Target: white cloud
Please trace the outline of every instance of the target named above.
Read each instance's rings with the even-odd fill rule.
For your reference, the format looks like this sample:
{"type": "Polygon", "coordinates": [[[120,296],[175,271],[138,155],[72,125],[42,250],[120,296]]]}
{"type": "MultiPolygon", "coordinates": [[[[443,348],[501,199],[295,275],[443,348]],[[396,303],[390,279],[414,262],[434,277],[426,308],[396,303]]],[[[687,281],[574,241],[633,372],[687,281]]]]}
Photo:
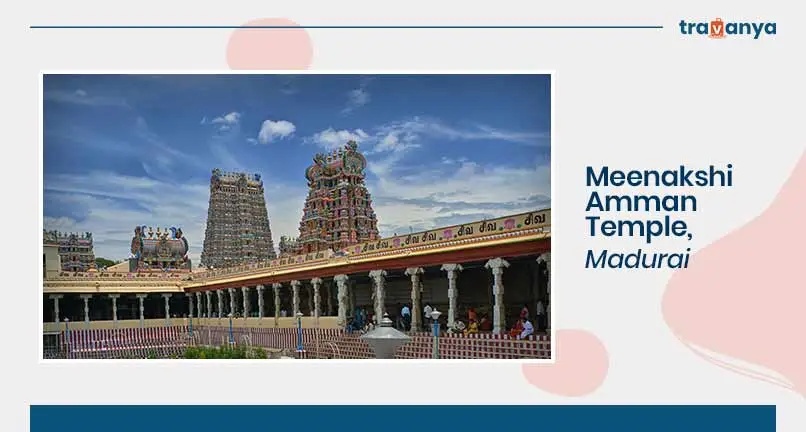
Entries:
{"type": "Polygon", "coordinates": [[[186,154],[163,141],[159,136],[150,129],[146,121],[142,117],[138,117],[135,124],[134,134],[145,143],[147,147],[141,147],[138,157],[140,157],[141,165],[147,174],[157,179],[169,179],[173,177],[175,172],[174,167],[179,160],[183,164],[207,170],[209,166],[196,155],[186,154]]]}
{"type": "Polygon", "coordinates": [[[231,129],[240,123],[241,114],[237,112],[230,112],[230,113],[214,118],[211,122],[211,124],[218,125],[219,131],[227,131],[231,129]]]}
{"type": "Polygon", "coordinates": [[[262,144],[267,144],[275,140],[290,137],[296,130],[296,126],[291,122],[284,120],[275,121],[271,120],[265,120],[262,125],[258,135],[258,141],[262,144]]]}
{"type": "Polygon", "coordinates": [[[361,107],[367,104],[371,101],[371,96],[369,92],[363,84],[362,86],[356,89],[351,90],[348,94],[348,100],[347,105],[342,111],[343,114],[348,114],[361,107]]]}
{"type": "Polygon", "coordinates": [[[371,99],[371,95],[367,88],[369,84],[373,79],[372,77],[363,77],[360,82],[359,87],[349,91],[347,94],[348,98],[346,106],[342,111],[342,115],[347,115],[360,108],[370,103],[371,99]]]}
{"type": "MultiPolygon", "coordinates": [[[[210,151],[213,157],[213,164],[218,167],[228,171],[249,171],[245,165],[241,164],[236,156],[232,151],[234,147],[242,143],[241,126],[240,122],[242,115],[237,112],[230,112],[230,113],[216,117],[208,122],[216,127],[216,130],[209,139],[208,143],[210,151]]],[[[210,169],[209,161],[205,169],[210,169]]]]}
{"type": "Polygon", "coordinates": [[[447,157],[442,157],[441,159],[441,163],[447,165],[451,165],[459,163],[466,162],[468,159],[465,157],[461,157],[457,159],[455,159],[447,157]]]}
{"type": "Polygon", "coordinates": [[[372,162],[367,166],[378,179],[368,185],[374,201],[374,209],[378,215],[379,227],[383,235],[390,235],[404,227],[412,226],[416,229],[426,229],[479,219],[483,217],[496,217],[535,210],[550,203],[550,167],[541,165],[531,168],[517,168],[502,166],[484,166],[470,162],[452,161],[438,165],[432,170],[425,169],[415,175],[400,175],[395,157],[391,157],[378,163],[372,162]]]}
{"type": "Polygon", "coordinates": [[[370,137],[366,132],[361,129],[357,129],[352,131],[346,130],[335,130],[332,128],[328,128],[306,139],[305,141],[313,143],[327,150],[333,150],[344,146],[348,141],[352,140],[360,143],[370,138],[370,137]]]}
{"type": "Polygon", "coordinates": [[[45,178],[46,202],[67,205],[79,206],[86,209],[86,215],[79,221],[70,217],[44,218],[45,229],[93,233],[96,256],[117,260],[126,258],[129,253],[129,244],[135,226],[142,225],[166,227],[176,226],[181,228],[191,243],[191,259],[198,263],[205,226],[208,187],[202,184],[190,185],[177,185],[142,177],[131,177],[108,173],[95,172],[85,175],[54,175],[45,178]],[[164,192],[170,190],[170,195],[166,196],[164,192]]]}
{"type": "Polygon", "coordinates": [[[123,98],[115,96],[99,95],[90,95],[88,91],[81,89],[77,89],[73,91],[55,90],[45,90],[43,98],[46,100],[60,103],[98,107],[108,107],[129,108],[128,102],[123,98]]]}
{"type": "Polygon", "coordinates": [[[390,235],[404,227],[412,226],[418,229],[428,229],[458,222],[530,211],[550,204],[550,165],[536,164],[532,167],[497,165],[491,165],[470,161],[466,158],[441,157],[439,163],[429,166],[419,166],[415,173],[410,170],[406,158],[407,151],[418,146],[427,139],[466,141],[485,139],[538,146],[549,143],[543,134],[514,132],[479,126],[468,128],[451,127],[437,120],[416,118],[394,122],[376,129],[372,139],[365,140],[370,148],[366,153],[370,158],[368,169],[373,175],[368,186],[374,198],[374,205],[383,235],[390,235]]]}
{"type": "Polygon", "coordinates": [[[550,167],[546,165],[539,165],[529,168],[514,167],[498,165],[483,165],[465,160],[456,161],[444,159],[437,165],[430,169],[423,167],[417,170],[416,174],[401,174],[403,166],[399,155],[391,155],[385,158],[369,161],[368,170],[374,174],[377,180],[371,184],[371,192],[378,198],[409,200],[429,199],[434,201],[436,205],[501,203],[512,204],[528,201],[533,196],[551,196],[550,183],[550,167]]]}
{"type": "MultiPolygon", "coordinates": [[[[523,132],[498,129],[482,124],[477,124],[466,127],[457,127],[448,125],[437,119],[414,117],[410,119],[390,123],[379,128],[379,135],[392,135],[405,138],[399,141],[411,143],[426,137],[454,141],[495,140],[533,146],[549,146],[548,134],[540,132],[523,132]]],[[[382,146],[380,151],[385,150],[382,146]]]]}
{"type": "Polygon", "coordinates": [[[371,133],[367,133],[363,129],[349,130],[336,130],[329,128],[306,139],[307,142],[312,142],[329,151],[342,146],[351,139],[363,144],[365,154],[370,155],[376,153],[403,152],[420,147],[425,139],[437,139],[449,141],[463,141],[486,140],[500,141],[537,147],[542,146],[549,146],[548,134],[537,132],[520,132],[497,129],[483,125],[476,125],[465,128],[452,127],[436,119],[415,117],[406,120],[391,122],[372,129],[371,133]]]}

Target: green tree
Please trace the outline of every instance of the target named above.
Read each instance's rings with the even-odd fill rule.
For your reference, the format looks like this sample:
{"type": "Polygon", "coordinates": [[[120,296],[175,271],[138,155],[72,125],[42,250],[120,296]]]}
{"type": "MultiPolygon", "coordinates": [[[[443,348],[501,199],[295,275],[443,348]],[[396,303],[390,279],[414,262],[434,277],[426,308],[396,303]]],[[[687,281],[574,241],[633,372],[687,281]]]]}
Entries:
{"type": "Polygon", "coordinates": [[[98,256],[95,260],[96,267],[100,269],[101,268],[109,267],[114,265],[117,263],[116,262],[105,258],[99,257],[98,256]]]}

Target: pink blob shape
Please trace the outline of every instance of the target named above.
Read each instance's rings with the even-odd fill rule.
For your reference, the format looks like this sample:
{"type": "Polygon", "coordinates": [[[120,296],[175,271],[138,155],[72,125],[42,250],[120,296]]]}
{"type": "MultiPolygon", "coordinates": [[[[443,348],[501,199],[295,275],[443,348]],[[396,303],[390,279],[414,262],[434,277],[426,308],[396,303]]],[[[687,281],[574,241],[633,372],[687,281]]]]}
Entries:
{"type": "MultiPolygon", "coordinates": [[[[313,54],[312,42],[307,32],[301,28],[242,28],[234,31],[230,38],[227,49],[227,61],[231,69],[262,70],[272,69],[281,70],[306,69],[310,67],[313,54]]],[[[280,18],[254,19],[243,26],[299,26],[295,22],[280,18]]]]}
{"type": "Polygon", "coordinates": [[[591,393],[600,387],[608,373],[609,365],[609,355],[603,343],[594,335],[584,330],[557,330],[557,339],[561,342],[556,342],[556,360],[554,364],[540,364],[524,365],[521,370],[529,383],[546,391],[563,396],[583,396],[591,393]]]}
{"type": "Polygon", "coordinates": [[[806,154],[804,154],[787,182],[769,208],[756,219],[696,253],[691,259],[689,268],[675,273],[669,283],[663,299],[662,310],[667,324],[684,344],[732,358],[727,360],[694,350],[708,360],[733,371],[792,389],[806,396],[806,348],[804,332],[806,328],[806,292],[802,269],[806,234],[803,224],[806,219],[806,154]],[[735,360],[751,363],[776,374],[739,364],[735,360]]]}

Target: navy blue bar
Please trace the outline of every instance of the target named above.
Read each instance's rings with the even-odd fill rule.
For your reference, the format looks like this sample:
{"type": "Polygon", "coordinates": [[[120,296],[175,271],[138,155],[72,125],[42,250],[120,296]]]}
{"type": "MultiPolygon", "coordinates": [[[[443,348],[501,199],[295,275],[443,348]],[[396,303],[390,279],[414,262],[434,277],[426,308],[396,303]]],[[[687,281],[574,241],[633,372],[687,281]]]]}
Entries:
{"type": "Polygon", "coordinates": [[[400,25],[384,26],[380,25],[372,26],[326,25],[301,25],[297,26],[289,25],[262,26],[258,25],[229,26],[179,25],[170,26],[166,25],[159,26],[133,25],[106,26],[102,25],[31,25],[29,29],[301,29],[430,29],[663,29],[661,25],[636,25],[632,26],[606,25],[523,25],[496,26],[494,25],[464,26],[439,25],[429,26],[400,25]]]}
{"type": "Polygon", "coordinates": [[[239,431],[258,432],[275,430],[328,432],[333,431],[377,431],[384,432],[407,431],[479,431],[488,432],[575,431],[596,432],[600,431],[683,432],[699,431],[762,432],[775,432],[775,406],[694,406],[604,405],[492,406],[387,406],[383,405],[367,406],[346,405],[340,406],[221,406],[71,406],[35,405],[30,408],[30,432],[206,432],[239,431]]]}

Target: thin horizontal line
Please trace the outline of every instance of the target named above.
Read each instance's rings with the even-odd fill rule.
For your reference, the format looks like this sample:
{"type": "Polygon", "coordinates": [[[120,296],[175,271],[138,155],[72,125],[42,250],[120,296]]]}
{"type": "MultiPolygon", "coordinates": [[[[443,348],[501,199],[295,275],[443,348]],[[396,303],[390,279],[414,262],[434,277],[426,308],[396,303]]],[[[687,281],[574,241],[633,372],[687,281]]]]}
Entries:
{"type": "Polygon", "coordinates": [[[88,25],[84,26],[74,25],[32,25],[29,29],[662,29],[663,26],[650,25],[638,26],[594,25],[547,25],[541,26],[535,25],[529,26],[525,25],[475,26],[470,25],[464,26],[437,25],[431,26],[419,26],[411,25],[389,26],[377,25],[373,26],[323,25],[295,26],[291,25],[263,26],[208,26],[198,25],[194,26],[184,25],[169,25],[151,26],[121,25],[117,26],[109,25],[88,25]]]}

